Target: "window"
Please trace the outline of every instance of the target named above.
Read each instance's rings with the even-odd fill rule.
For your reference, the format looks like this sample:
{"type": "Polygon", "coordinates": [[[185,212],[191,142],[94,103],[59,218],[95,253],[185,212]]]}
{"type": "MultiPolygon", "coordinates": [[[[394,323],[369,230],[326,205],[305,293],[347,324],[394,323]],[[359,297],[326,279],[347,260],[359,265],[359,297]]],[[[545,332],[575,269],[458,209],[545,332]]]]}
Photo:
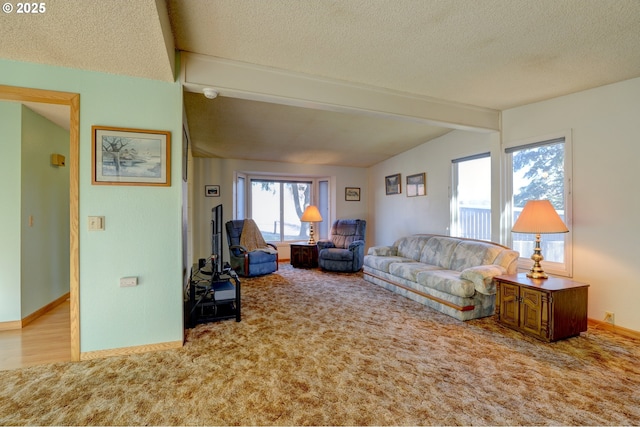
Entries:
{"type": "Polygon", "coordinates": [[[251,218],[255,221],[265,240],[272,243],[292,241],[309,240],[309,223],[300,222],[300,219],[306,207],[312,204],[317,205],[323,218],[323,222],[315,224],[315,235],[316,239],[327,237],[329,218],[329,190],[328,179],[321,179],[302,177],[289,177],[285,178],[262,176],[249,176],[242,174],[236,174],[236,219],[241,219],[242,211],[241,207],[246,207],[246,217],[251,218]]]}
{"type": "MultiPolygon", "coordinates": [[[[541,247],[544,258],[543,267],[546,272],[571,277],[571,199],[570,194],[571,172],[571,147],[569,134],[561,136],[525,143],[506,149],[507,173],[507,187],[509,204],[508,217],[509,229],[514,224],[527,201],[546,199],[550,201],[569,229],[570,233],[548,234],[542,235],[541,247]]],[[[509,246],[521,253],[520,267],[528,270],[533,262],[529,258],[533,252],[535,244],[535,235],[508,232],[509,246]]]]}
{"type": "Polygon", "coordinates": [[[491,161],[490,152],[477,155],[453,160],[452,165],[451,219],[451,236],[491,241],[491,161]]]}

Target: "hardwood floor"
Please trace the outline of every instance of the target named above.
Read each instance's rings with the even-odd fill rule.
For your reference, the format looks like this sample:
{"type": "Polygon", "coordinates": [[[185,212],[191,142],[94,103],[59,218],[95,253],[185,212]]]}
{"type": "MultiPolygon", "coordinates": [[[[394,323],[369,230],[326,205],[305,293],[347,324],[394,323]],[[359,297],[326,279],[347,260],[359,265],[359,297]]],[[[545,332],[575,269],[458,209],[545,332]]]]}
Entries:
{"type": "Polygon", "coordinates": [[[70,318],[70,301],[66,300],[25,327],[19,330],[0,331],[0,370],[15,369],[34,365],[58,362],[71,361],[70,318]]]}

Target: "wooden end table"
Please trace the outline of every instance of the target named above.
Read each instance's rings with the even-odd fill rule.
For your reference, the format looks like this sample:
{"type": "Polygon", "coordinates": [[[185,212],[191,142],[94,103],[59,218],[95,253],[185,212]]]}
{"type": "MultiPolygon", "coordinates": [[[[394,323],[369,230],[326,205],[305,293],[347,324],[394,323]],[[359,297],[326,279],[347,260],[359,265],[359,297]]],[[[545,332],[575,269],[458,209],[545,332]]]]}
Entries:
{"type": "Polygon", "coordinates": [[[305,243],[293,243],[290,245],[291,255],[291,265],[296,268],[318,268],[318,252],[317,245],[305,243]]]}
{"type": "Polygon", "coordinates": [[[496,315],[499,323],[545,341],[550,342],[578,335],[587,329],[588,284],[580,283],[567,279],[551,277],[547,279],[532,279],[527,277],[525,273],[514,275],[504,275],[495,277],[496,285],[496,315]]]}

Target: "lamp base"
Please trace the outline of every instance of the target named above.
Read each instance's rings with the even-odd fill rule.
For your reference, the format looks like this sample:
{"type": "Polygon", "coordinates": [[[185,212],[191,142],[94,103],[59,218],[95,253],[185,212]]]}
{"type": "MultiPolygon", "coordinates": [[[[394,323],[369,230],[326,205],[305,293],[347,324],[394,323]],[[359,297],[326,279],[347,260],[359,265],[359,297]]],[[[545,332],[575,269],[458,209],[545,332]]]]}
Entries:
{"type": "Polygon", "coordinates": [[[534,252],[531,258],[534,262],[534,264],[530,270],[526,275],[527,277],[535,279],[547,279],[548,275],[544,272],[540,264],[540,263],[544,258],[541,253],[540,240],[540,234],[536,234],[536,245],[534,249],[534,252]]]}
{"type": "Polygon", "coordinates": [[[315,239],[314,238],[314,230],[313,223],[310,223],[310,227],[309,232],[310,236],[308,241],[307,244],[311,245],[315,245],[316,243],[315,239]]]}
{"type": "Polygon", "coordinates": [[[548,275],[543,271],[535,271],[533,267],[526,275],[528,277],[534,279],[547,279],[548,277],[548,275]]]}

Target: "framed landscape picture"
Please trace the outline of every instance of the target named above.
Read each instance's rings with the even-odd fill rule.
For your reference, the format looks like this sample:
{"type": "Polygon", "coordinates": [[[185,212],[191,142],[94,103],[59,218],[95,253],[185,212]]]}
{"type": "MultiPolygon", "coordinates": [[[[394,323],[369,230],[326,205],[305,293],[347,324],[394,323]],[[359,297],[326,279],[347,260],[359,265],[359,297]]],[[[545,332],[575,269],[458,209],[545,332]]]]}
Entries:
{"type": "Polygon", "coordinates": [[[346,187],[345,190],[345,201],[360,201],[360,188],[352,187],[346,187]]]}
{"type": "Polygon", "coordinates": [[[206,185],[205,188],[205,196],[208,197],[219,197],[220,195],[220,186],[218,185],[206,185]]]}
{"type": "Polygon", "coordinates": [[[408,197],[421,196],[426,195],[426,173],[420,173],[413,175],[407,176],[406,193],[408,197]]]}
{"type": "Polygon", "coordinates": [[[386,195],[401,194],[401,175],[400,173],[388,176],[385,177],[385,187],[386,195]]]}
{"type": "Polygon", "coordinates": [[[170,186],[170,149],[171,139],[169,131],[147,130],[97,126],[92,126],[92,185],[129,185],[152,186],[170,186]]]}

